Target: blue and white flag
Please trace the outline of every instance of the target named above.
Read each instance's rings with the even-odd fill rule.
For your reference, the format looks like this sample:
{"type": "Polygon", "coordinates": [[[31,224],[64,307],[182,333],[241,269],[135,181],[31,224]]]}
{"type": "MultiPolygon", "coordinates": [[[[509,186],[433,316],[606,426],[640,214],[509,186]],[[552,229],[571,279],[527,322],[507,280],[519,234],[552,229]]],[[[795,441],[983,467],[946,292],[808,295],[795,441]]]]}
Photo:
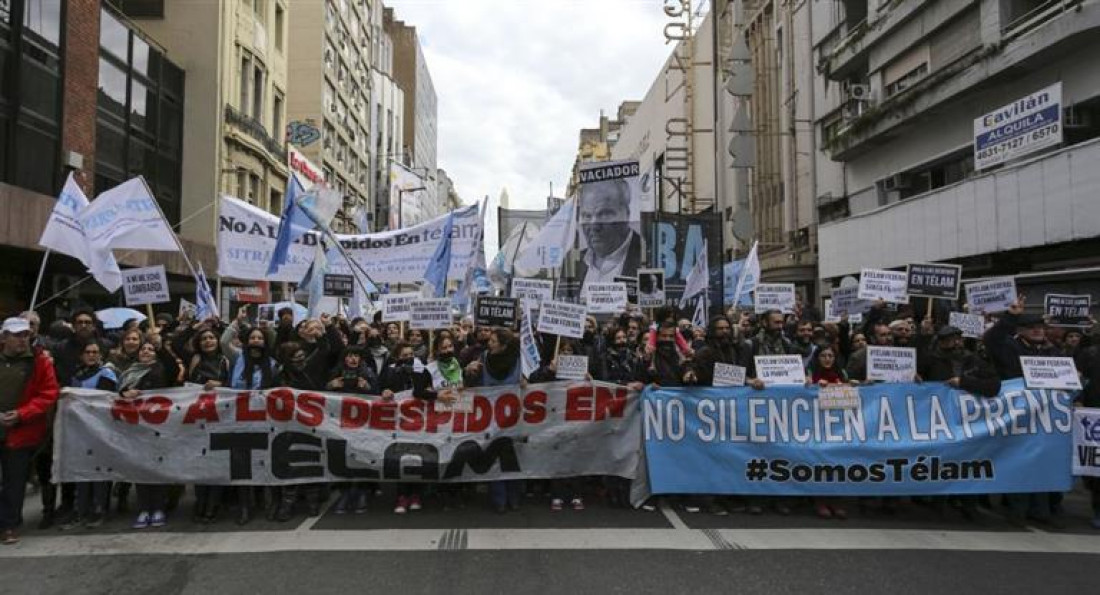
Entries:
{"type": "Polygon", "coordinates": [[[477,233],[476,239],[472,245],[470,255],[468,259],[469,265],[463,278],[453,297],[452,305],[462,311],[468,311],[474,295],[491,291],[492,286],[488,279],[487,265],[484,250],[484,218],[487,206],[487,200],[483,200],[480,209],[482,225],[477,233]]]}
{"type": "Polygon", "coordinates": [[[754,291],[760,279],[761,271],[758,255],[758,242],[754,242],[739,276],[733,298],[734,303],[739,303],[742,296],[749,294],[754,291]]]}
{"type": "Polygon", "coordinates": [[[201,263],[198,264],[196,283],[196,319],[201,320],[219,316],[219,312],[217,301],[214,296],[208,283],[201,263]]]}
{"type": "Polygon", "coordinates": [[[557,268],[563,264],[565,254],[574,246],[576,235],[575,199],[571,198],[565,202],[554,216],[544,224],[532,241],[522,248],[515,259],[515,266],[526,269],[557,268]]]}
{"type": "Polygon", "coordinates": [[[694,265],[687,276],[684,289],[679,304],[679,308],[684,308],[690,298],[700,293],[706,294],[709,289],[709,270],[707,256],[707,241],[704,240],[701,251],[694,265]]]}
{"type": "Polygon", "coordinates": [[[452,251],[452,237],[454,217],[453,211],[446,219],[438,245],[428,264],[423,287],[424,295],[440,298],[445,296],[452,251]]]}
{"type": "Polygon", "coordinates": [[[122,285],[120,269],[110,249],[93,250],[86,237],[78,215],[89,205],[88,199],[70,172],[39,241],[40,245],[54,251],[77,258],[93,275],[97,282],[112,293],[118,290],[122,285]]]}
{"type": "Polygon", "coordinates": [[[278,230],[275,247],[272,252],[268,267],[267,274],[272,275],[276,274],[281,266],[286,264],[290,248],[293,243],[314,226],[307,215],[298,205],[298,197],[306,191],[296,174],[292,174],[289,182],[287,194],[278,230]]]}
{"type": "Polygon", "coordinates": [[[698,298],[692,321],[693,327],[707,329],[706,304],[706,294],[704,293],[698,298]]]}
{"type": "Polygon", "coordinates": [[[316,246],[314,261],[299,285],[309,292],[308,303],[308,314],[310,318],[318,318],[321,313],[322,301],[324,297],[324,278],[329,270],[329,256],[323,241],[319,241],[316,246]]]}

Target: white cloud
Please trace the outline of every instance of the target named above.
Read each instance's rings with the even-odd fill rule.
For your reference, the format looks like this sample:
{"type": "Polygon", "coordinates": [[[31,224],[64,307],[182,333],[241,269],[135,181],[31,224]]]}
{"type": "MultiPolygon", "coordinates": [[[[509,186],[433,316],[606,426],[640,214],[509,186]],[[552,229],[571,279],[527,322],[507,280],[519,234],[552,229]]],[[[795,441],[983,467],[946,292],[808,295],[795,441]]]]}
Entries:
{"type": "Polygon", "coordinates": [[[658,73],[671,48],[664,43],[662,29],[667,20],[659,0],[391,0],[396,17],[417,28],[438,97],[438,165],[448,172],[466,203],[490,194],[495,199],[506,186],[514,205],[533,209],[543,206],[552,180],[556,195],[563,194],[577,148],[579,129],[596,126],[601,108],[611,115],[622,100],[641,99],[658,73]]]}

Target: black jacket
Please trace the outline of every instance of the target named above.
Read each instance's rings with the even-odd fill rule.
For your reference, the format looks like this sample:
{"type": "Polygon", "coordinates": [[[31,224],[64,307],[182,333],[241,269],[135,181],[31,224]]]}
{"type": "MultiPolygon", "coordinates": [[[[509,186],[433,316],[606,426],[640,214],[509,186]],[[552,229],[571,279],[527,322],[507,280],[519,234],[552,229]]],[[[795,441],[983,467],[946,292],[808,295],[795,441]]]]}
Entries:
{"type": "Polygon", "coordinates": [[[1031,344],[1016,336],[1018,316],[1007,312],[984,334],[983,339],[987,354],[992,361],[998,373],[1002,379],[1008,379],[1019,378],[1023,376],[1020,356],[1026,356],[1054,357],[1058,355],[1056,347],[1050,343],[1035,345],[1031,344]]]}
{"type": "Polygon", "coordinates": [[[918,373],[924,381],[944,381],[957,376],[960,380],[960,388],[970,393],[988,397],[998,396],[1000,389],[1000,379],[990,365],[974,354],[960,347],[953,352],[945,352],[934,346],[925,352],[918,362],[918,373]]]}
{"type": "Polygon", "coordinates": [[[692,368],[695,372],[697,384],[703,386],[711,386],[713,382],[714,369],[716,362],[744,367],[746,371],[752,367],[753,358],[751,345],[745,342],[732,339],[728,344],[720,345],[713,341],[709,341],[700,349],[696,353],[692,368]]]}

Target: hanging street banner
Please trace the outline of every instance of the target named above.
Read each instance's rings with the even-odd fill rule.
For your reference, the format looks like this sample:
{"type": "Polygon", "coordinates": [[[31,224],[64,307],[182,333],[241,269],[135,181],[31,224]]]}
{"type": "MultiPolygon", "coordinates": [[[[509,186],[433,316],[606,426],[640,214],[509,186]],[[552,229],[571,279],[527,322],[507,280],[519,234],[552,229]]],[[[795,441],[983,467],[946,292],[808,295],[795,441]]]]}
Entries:
{"type": "Polygon", "coordinates": [[[907,266],[906,274],[907,278],[907,290],[909,296],[953,300],[958,299],[962,267],[958,265],[935,263],[927,264],[911,264],[907,266]]]}
{"type": "Polygon", "coordinates": [[[1003,277],[982,281],[978,281],[965,284],[966,299],[972,313],[991,313],[1004,312],[1018,300],[1014,277],[1003,277]]]}
{"type": "Polygon", "coordinates": [[[537,332],[551,334],[578,339],[583,337],[586,308],[582,305],[556,301],[544,301],[538,317],[537,332]]]}
{"type": "Polygon", "coordinates": [[[519,300],[515,298],[484,296],[479,295],[476,299],[475,306],[475,325],[479,327],[503,327],[515,331],[519,315],[519,300]]]}
{"type": "Polygon", "coordinates": [[[381,295],[382,307],[382,322],[398,322],[409,321],[412,301],[422,298],[419,292],[405,292],[407,293],[385,294],[381,295]]]}
{"type": "Polygon", "coordinates": [[[754,310],[758,314],[773,310],[778,310],[784,314],[793,313],[796,303],[795,284],[773,284],[761,283],[756,286],[753,296],[754,310]]]}
{"type": "Polygon", "coordinates": [[[325,274],[323,277],[323,295],[328,297],[347,298],[351,299],[354,295],[354,285],[355,283],[353,275],[334,274],[325,274]]]}
{"type": "Polygon", "coordinates": [[[984,317],[980,314],[973,314],[957,312],[950,312],[949,317],[949,325],[960,329],[963,337],[972,338],[980,338],[984,335],[985,329],[985,322],[984,317]]]}
{"type": "Polygon", "coordinates": [[[541,306],[542,302],[554,299],[554,282],[551,280],[524,278],[512,278],[511,297],[520,299],[525,303],[529,309],[538,310],[541,306]]]}
{"type": "Polygon", "coordinates": [[[451,303],[451,298],[419,298],[412,300],[409,304],[409,328],[417,330],[430,330],[450,328],[452,324],[451,303]]]}
{"type": "Polygon", "coordinates": [[[1091,327],[1091,295],[1045,294],[1044,299],[1044,311],[1051,325],[1067,327],[1091,327]]]}
{"type": "Polygon", "coordinates": [[[1100,409],[1079,407],[1074,410],[1074,422],[1073,426],[1074,442],[1073,475],[1080,476],[1100,477],[1100,409]]]}
{"type": "Polygon", "coordinates": [[[1040,492],[1065,492],[1072,488],[1071,464],[1073,413],[1071,394],[1063,391],[1025,390],[1020,379],[1005,382],[997,398],[979,397],[934,381],[920,384],[876,384],[861,386],[859,409],[822,409],[818,404],[818,387],[740,388],[647,388],[643,394],[644,434],[649,483],[653,494],[742,494],[805,496],[890,496],[1040,492]]]}
{"type": "Polygon", "coordinates": [[[148,267],[121,270],[124,294],[127,306],[163,303],[170,301],[166,271],[163,265],[148,267]]]}
{"type": "MultiPolygon", "coordinates": [[[[218,235],[218,271],[220,276],[239,279],[300,282],[313,261],[320,233],[309,231],[290,247],[287,264],[279,269],[278,273],[270,277],[266,273],[276,241],[279,217],[237,199],[223,196],[220,200],[218,235]]],[[[419,283],[423,281],[430,260],[442,236],[447,215],[404,229],[371,234],[335,235],[352,260],[377,284],[419,283]]],[[[454,279],[464,278],[475,243],[482,226],[476,204],[454,211],[452,257],[448,277],[454,279]]],[[[331,264],[346,266],[342,258],[331,264]]]]}
{"type": "Polygon", "coordinates": [[[618,282],[610,283],[594,283],[586,285],[582,296],[586,304],[588,313],[599,314],[618,314],[626,311],[628,303],[627,287],[624,283],[618,282]]]}
{"type": "Polygon", "coordinates": [[[246,392],[184,388],[150,391],[131,401],[105,391],[76,391],[59,400],[56,431],[66,439],[55,441],[55,478],[60,482],[117,481],[152,484],[277,485],[342,481],[456,482],[607,475],[632,478],[638,465],[640,433],[636,392],[609,383],[554,383],[469,389],[470,413],[438,410],[434,402],[417,399],[396,400],[284,389],[246,392]]]}
{"type": "Polygon", "coordinates": [[[1062,82],[1057,82],[975,119],[973,124],[974,166],[979,171],[1015,158],[1031,154],[1044,148],[1061,144],[1063,139],[1062,120],[1062,82]]]}
{"type": "Polygon", "coordinates": [[[905,271],[896,271],[864,268],[861,272],[857,294],[858,298],[866,300],[882,300],[889,303],[902,304],[909,304],[909,298],[907,291],[907,275],[905,271]]]}

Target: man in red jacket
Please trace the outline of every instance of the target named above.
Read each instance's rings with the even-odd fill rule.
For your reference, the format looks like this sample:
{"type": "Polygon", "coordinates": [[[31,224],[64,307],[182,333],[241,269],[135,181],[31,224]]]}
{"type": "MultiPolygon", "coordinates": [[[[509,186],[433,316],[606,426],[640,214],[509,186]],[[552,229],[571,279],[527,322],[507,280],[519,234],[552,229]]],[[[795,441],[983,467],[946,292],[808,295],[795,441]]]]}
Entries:
{"type": "Polygon", "coordinates": [[[32,350],[30,343],[31,330],[28,321],[20,318],[9,318],[4,321],[0,335],[0,543],[7,545],[18,543],[16,528],[22,523],[22,510],[26,484],[35,450],[45,437],[48,427],[48,413],[59,396],[59,388],[52,361],[40,350],[32,350]]]}

